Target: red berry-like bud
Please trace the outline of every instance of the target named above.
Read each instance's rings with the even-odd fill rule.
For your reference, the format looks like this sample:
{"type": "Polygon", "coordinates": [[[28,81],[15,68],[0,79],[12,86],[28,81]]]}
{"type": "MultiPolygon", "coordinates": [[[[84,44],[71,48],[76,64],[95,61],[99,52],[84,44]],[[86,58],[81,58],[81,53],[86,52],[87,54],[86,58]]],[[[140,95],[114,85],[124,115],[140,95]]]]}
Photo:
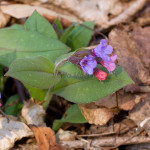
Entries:
{"type": "Polygon", "coordinates": [[[101,80],[105,80],[107,76],[107,73],[97,69],[94,71],[94,75],[95,75],[97,79],[101,81],[101,80]]]}

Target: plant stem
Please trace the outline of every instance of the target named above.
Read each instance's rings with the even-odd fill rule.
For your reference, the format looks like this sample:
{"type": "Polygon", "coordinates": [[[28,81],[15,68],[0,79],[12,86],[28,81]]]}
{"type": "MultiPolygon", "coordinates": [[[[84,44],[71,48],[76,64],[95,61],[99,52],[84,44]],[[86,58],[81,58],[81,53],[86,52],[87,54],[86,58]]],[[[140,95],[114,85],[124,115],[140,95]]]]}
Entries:
{"type": "Polygon", "coordinates": [[[51,88],[49,88],[44,99],[45,102],[43,104],[44,109],[46,109],[48,105],[49,104],[51,99],[53,95],[52,91],[51,93],[51,88]]]}

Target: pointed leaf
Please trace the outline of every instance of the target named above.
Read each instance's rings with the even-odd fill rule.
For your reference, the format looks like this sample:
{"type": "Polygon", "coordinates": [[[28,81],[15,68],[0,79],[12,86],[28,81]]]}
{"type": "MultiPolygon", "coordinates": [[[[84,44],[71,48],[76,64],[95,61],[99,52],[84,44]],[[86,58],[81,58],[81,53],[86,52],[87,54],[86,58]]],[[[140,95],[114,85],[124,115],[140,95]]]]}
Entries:
{"type": "Polygon", "coordinates": [[[63,29],[63,27],[58,17],[57,17],[54,23],[55,25],[56,23],[57,28],[62,31],[63,29]]]}
{"type": "Polygon", "coordinates": [[[82,25],[75,26],[74,29],[71,25],[70,30],[66,31],[62,37],[61,36],[61,40],[67,44],[68,46],[72,48],[72,50],[75,50],[82,47],[86,47],[88,44],[91,38],[92,34],[92,30],[91,30],[86,27],[88,27],[92,29],[93,29],[94,25],[94,22],[93,21],[89,22],[84,22],[82,27],[82,25]]]}
{"type": "Polygon", "coordinates": [[[78,66],[69,62],[67,62],[60,67],[59,68],[58,70],[62,73],[65,74],[69,77],[69,76],[76,77],[83,77],[84,79],[85,76],[82,70],[81,69],[80,70],[78,66]]]}
{"type": "Polygon", "coordinates": [[[115,71],[111,74],[108,73],[107,79],[104,81],[100,81],[94,76],[89,76],[77,77],[71,76],[69,77],[65,75],[64,76],[61,81],[57,84],[53,92],[58,95],[63,97],[66,99],[75,103],[86,103],[95,101],[100,99],[112,93],[129,84],[133,83],[133,82],[124,70],[118,66],[117,66],[115,71]]]}
{"type": "Polygon", "coordinates": [[[29,92],[31,96],[32,97],[37,100],[39,101],[43,101],[46,94],[48,90],[46,89],[41,89],[30,86],[26,84],[24,84],[27,89],[29,92]]]}
{"type": "Polygon", "coordinates": [[[35,10],[31,16],[30,16],[26,22],[25,21],[24,27],[26,30],[35,31],[40,33],[46,36],[51,38],[58,39],[57,36],[57,35],[51,24],[44,18],[35,10]]]}
{"type": "Polygon", "coordinates": [[[65,113],[61,120],[55,120],[53,125],[52,129],[56,131],[57,130],[63,125],[63,123],[67,122],[72,123],[85,123],[87,122],[83,115],[82,115],[81,111],[78,106],[79,105],[75,104],[71,106],[65,113]]]}
{"type": "Polygon", "coordinates": [[[5,104],[6,106],[10,104],[11,104],[11,105],[5,108],[4,112],[8,115],[12,115],[17,116],[20,111],[21,111],[22,105],[20,101],[19,95],[14,95],[10,97],[5,104]],[[16,102],[16,103],[13,102],[17,101],[16,102]]]}
{"type": "Polygon", "coordinates": [[[60,77],[58,76],[54,76],[53,74],[54,68],[54,64],[49,60],[43,57],[39,56],[39,57],[32,58],[20,59],[16,60],[10,65],[9,70],[6,74],[6,76],[10,76],[19,80],[26,84],[27,84],[36,88],[47,89],[50,87],[55,85],[60,79],[60,77]]]}
{"type": "Polygon", "coordinates": [[[59,41],[55,39],[50,38],[41,34],[37,32],[24,30],[10,29],[4,29],[0,30],[0,63],[6,66],[9,66],[11,62],[17,58],[21,58],[39,56],[43,56],[53,61],[55,61],[57,57],[61,56],[63,54],[67,53],[69,50],[69,48],[65,45],[59,41]]]}

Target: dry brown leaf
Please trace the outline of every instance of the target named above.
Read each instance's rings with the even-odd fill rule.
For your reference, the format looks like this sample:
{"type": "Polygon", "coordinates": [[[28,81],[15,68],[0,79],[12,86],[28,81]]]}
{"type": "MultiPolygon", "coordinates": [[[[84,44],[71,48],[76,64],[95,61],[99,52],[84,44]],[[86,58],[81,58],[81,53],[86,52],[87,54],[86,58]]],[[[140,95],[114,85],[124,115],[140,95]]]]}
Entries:
{"type": "Polygon", "coordinates": [[[59,17],[61,21],[64,26],[68,26],[73,22],[81,22],[80,19],[79,19],[75,17],[70,15],[70,16],[64,14],[64,15],[61,13],[56,12],[52,10],[44,8],[44,7],[37,6],[33,6],[20,4],[10,4],[8,5],[2,5],[1,8],[2,12],[5,14],[9,15],[18,19],[28,17],[35,11],[33,10],[37,10],[40,14],[46,18],[51,21],[53,21],[58,17],[59,17]]]}
{"type": "Polygon", "coordinates": [[[150,25],[150,1],[147,1],[146,5],[145,3],[145,7],[146,8],[142,9],[143,10],[139,12],[137,16],[136,21],[139,25],[143,26],[147,26],[150,25]]]}
{"type": "Polygon", "coordinates": [[[40,127],[32,125],[30,127],[34,133],[37,143],[37,144],[39,148],[39,150],[63,150],[63,149],[60,145],[56,143],[55,135],[53,131],[48,127],[40,127]]]}
{"type": "Polygon", "coordinates": [[[27,123],[28,124],[32,124],[41,126],[45,126],[44,119],[44,117],[46,113],[43,107],[43,106],[37,104],[32,101],[32,99],[29,100],[31,101],[26,102],[23,107],[21,111],[21,114],[23,118],[24,118],[27,123]]]}
{"type": "MultiPolygon", "coordinates": [[[[134,25],[126,29],[125,27],[121,27],[117,29],[112,30],[109,35],[110,43],[114,48],[117,55],[118,64],[125,69],[130,76],[134,81],[137,84],[135,85],[137,86],[133,85],[127,86],[126,90],[129,91],[133,92],[138,90],[138,86],[137,85],[143,84],[148,85],[150,85],[150,77],[149,79],[150,74],[148,69],[147,66],[149,66],[150,60],[149,62],[150,56],[149,50],[150,36],[150,27],[148,27],[142,28],[136,25],[134,25]]],[[[139,93],[140,91],[140,86],[139,88],[139,93]]]]}
{"type": "Polygon", "coordinates": [[[23,139],[21,138],[33,136],[33,133],[27,125],[21,122],[12,120],[13,119],[9,119],[9,123],[7,119],[8,118],[5,118],[1,116],[0,119],[0,150],[7,150],[14,146],[14,143],[18,140],[23,139]]]}
{"type": "Polygon", "coordinates": [[[134,108],[132,109],[134,110],[131,110],[129,115],[130,119],[131,119],[140,127],[145,129],[149,136],[150,136],[150,94],[147,95],[149,96],[147,96],[145,101],[141,101],[140,103],[136,104],[134,108]]]}
{"type": "Polygon", "coordinates": [[[88,135],[91,135],[98,134],[102,136],[107,135],[107,136],[110,135],[123,134],[127,136],[131,130],[131,133],[133,133],[133,131],[136,126],[136,124],[134,123],[135,122],[129,119],[125,119],[121,121],[121,122],[113,124],[105,125],[106,126],[101,126],[91,125],[91,126],[88,132],[88,135]]]}
{"type": "MultiPolygon", "coordinates": [[[[47,0],[47,2],[45,5],[41,3],[38,0],[38,2],[19,0],[19,1],[23,3],[35,5],[36,9],[38,10],[37,5],[45,7],[49,9],[49,12],[47,12],[43,9],[42,11],[38,11],[42,13],[47,14],[49,15],[49,19],[51,19],[55,16],[59,16],[68,20],[71,22],[75,22],[92,21],[94,20],[96,25],[98,26],[100,30],[108,29],[112,26],[116,25],[123,22],[127,22],[132,19],[135,14],[141,9],[142,9],[146,2],[146,0],[123,1],[117,0],[106,0],[108,1],[103,0],[99,1],[100,0],[94,0],[90,1],[80,0],[76,1],[72,0],[47,0]]],[[[18,7],[14,7],[13,8],[11,4],[10,6],[2,7],[3,11],[7,14],[13,15],[18,9],[23,10],[23,11],[19,11],[17,14],[15,13],[15,16],[21,14],[24,10],[28,13],[28,9],[22,8],[18,5],[15,5],[18,7]]]]}
{"type": "Polygon", "coordinates": [[[137,97],[133,94],[123,92],[123,90],[121,90],[116,93],[110,95],[95,102],[96,105],[99,106],[103,107],[112,108],[118,107],[118,108],[126,111],[130,110],[134,107],[136,98],[137,97]]]}
{"type": "Polygon", "coordinates": [[[132,18],[136,13],[137,12],[145,5],[146,1],[146,0],[127,1],[113,0],[106,0],[108,1],[100,0],[102,1],[96,0],[87,0],[89,1],[81,0],[76,1],[72,0],[48,0],[49,4],[52,5],[54,6],[52,7],[56,7],[56,6],[66,11],[73,13],[73,15],[78,17],[79,18],[84,21],[92,21],[94,20],[96,25],[98,26],[100,30],[106,29],[117,24],[122,22],[126,22],[132,18]]]}
{"type": "Polygon", "coordinates": [[[81,0],[76,1],[72,0],[48,0],[48,1],[50,5],[54,5],[54,7],[58,7],[69,12],[72,12],[74,16],[76,16],[82,20],[85,21],[92,21],[94,20],[96,25],[100,27],[98,28],[101,30],[106,29],[117,24],[122,22],[126,22],[132,18],[136,13],[137,12],[145,5],[146,1],[146,0],[127,1],[113,0],[100,0],[102,1],[96,0],[89,1],[81,0]]]}
{"type": "Polygon", "coordinates": [[[82,113],[88,122],[88,123],[98,125],[104,125],[114,116],[116,112],[111,109],[107,108],[101,108],[95,105],[95,103],[89,103],[85,104],[80,104],[78,105],[81,110],[82,113]]]}
{"type": "Polygon", "coordinates": [[[71,139],[71,141],[75,140],[75,138],[77,134],[76,132],[72,131],[65,131],[61,129],[60,128],[56,135],[56,139],[59,141],[70,141],[71,139]]]}
{"type": "Polygon", "coordinates": [[[0,11],[0,28],[1,28],[5,27],[8,22],[10,18],[11,17],[7,15],[2,13],[1,9],[0,11]]]}

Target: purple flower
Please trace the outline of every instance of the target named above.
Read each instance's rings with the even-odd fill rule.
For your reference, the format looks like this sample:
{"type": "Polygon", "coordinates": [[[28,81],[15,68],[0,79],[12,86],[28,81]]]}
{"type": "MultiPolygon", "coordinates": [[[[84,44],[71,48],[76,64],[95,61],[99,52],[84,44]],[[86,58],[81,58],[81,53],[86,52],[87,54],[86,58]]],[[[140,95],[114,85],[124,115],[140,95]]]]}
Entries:
{"type": "Polygon", "coordinates": [[[94,59],[96,58],[91,55],[87,56],[89,57],[85,56],[84,57],[84,58],[80,60],[80,62],[79,63],[85,75],[87,72],[88,75],[92,75],[93,73],[93,69],[96,68],[97,64],[96,60],[94,59]]]}
{"type": "Polygon", "coordinates": [[[100,41],[100,44],[92,50],[94,56],[99,57],[103,60],[106,61],[110,61],[110,56],[109,58],[108,54],[112,54],[113,48],[111,45],[107,45],[107,40],[103,39],[100,41]]]}
{"type": "Polygon", "coordinates": [[[115,54],[111,56],[109,61],[103,61],[99,62],[111,73],[113,72],[111,71],[114,71],[116,67],[115,63],[114,63],[117,58],[117,55],[115,54]]]}

